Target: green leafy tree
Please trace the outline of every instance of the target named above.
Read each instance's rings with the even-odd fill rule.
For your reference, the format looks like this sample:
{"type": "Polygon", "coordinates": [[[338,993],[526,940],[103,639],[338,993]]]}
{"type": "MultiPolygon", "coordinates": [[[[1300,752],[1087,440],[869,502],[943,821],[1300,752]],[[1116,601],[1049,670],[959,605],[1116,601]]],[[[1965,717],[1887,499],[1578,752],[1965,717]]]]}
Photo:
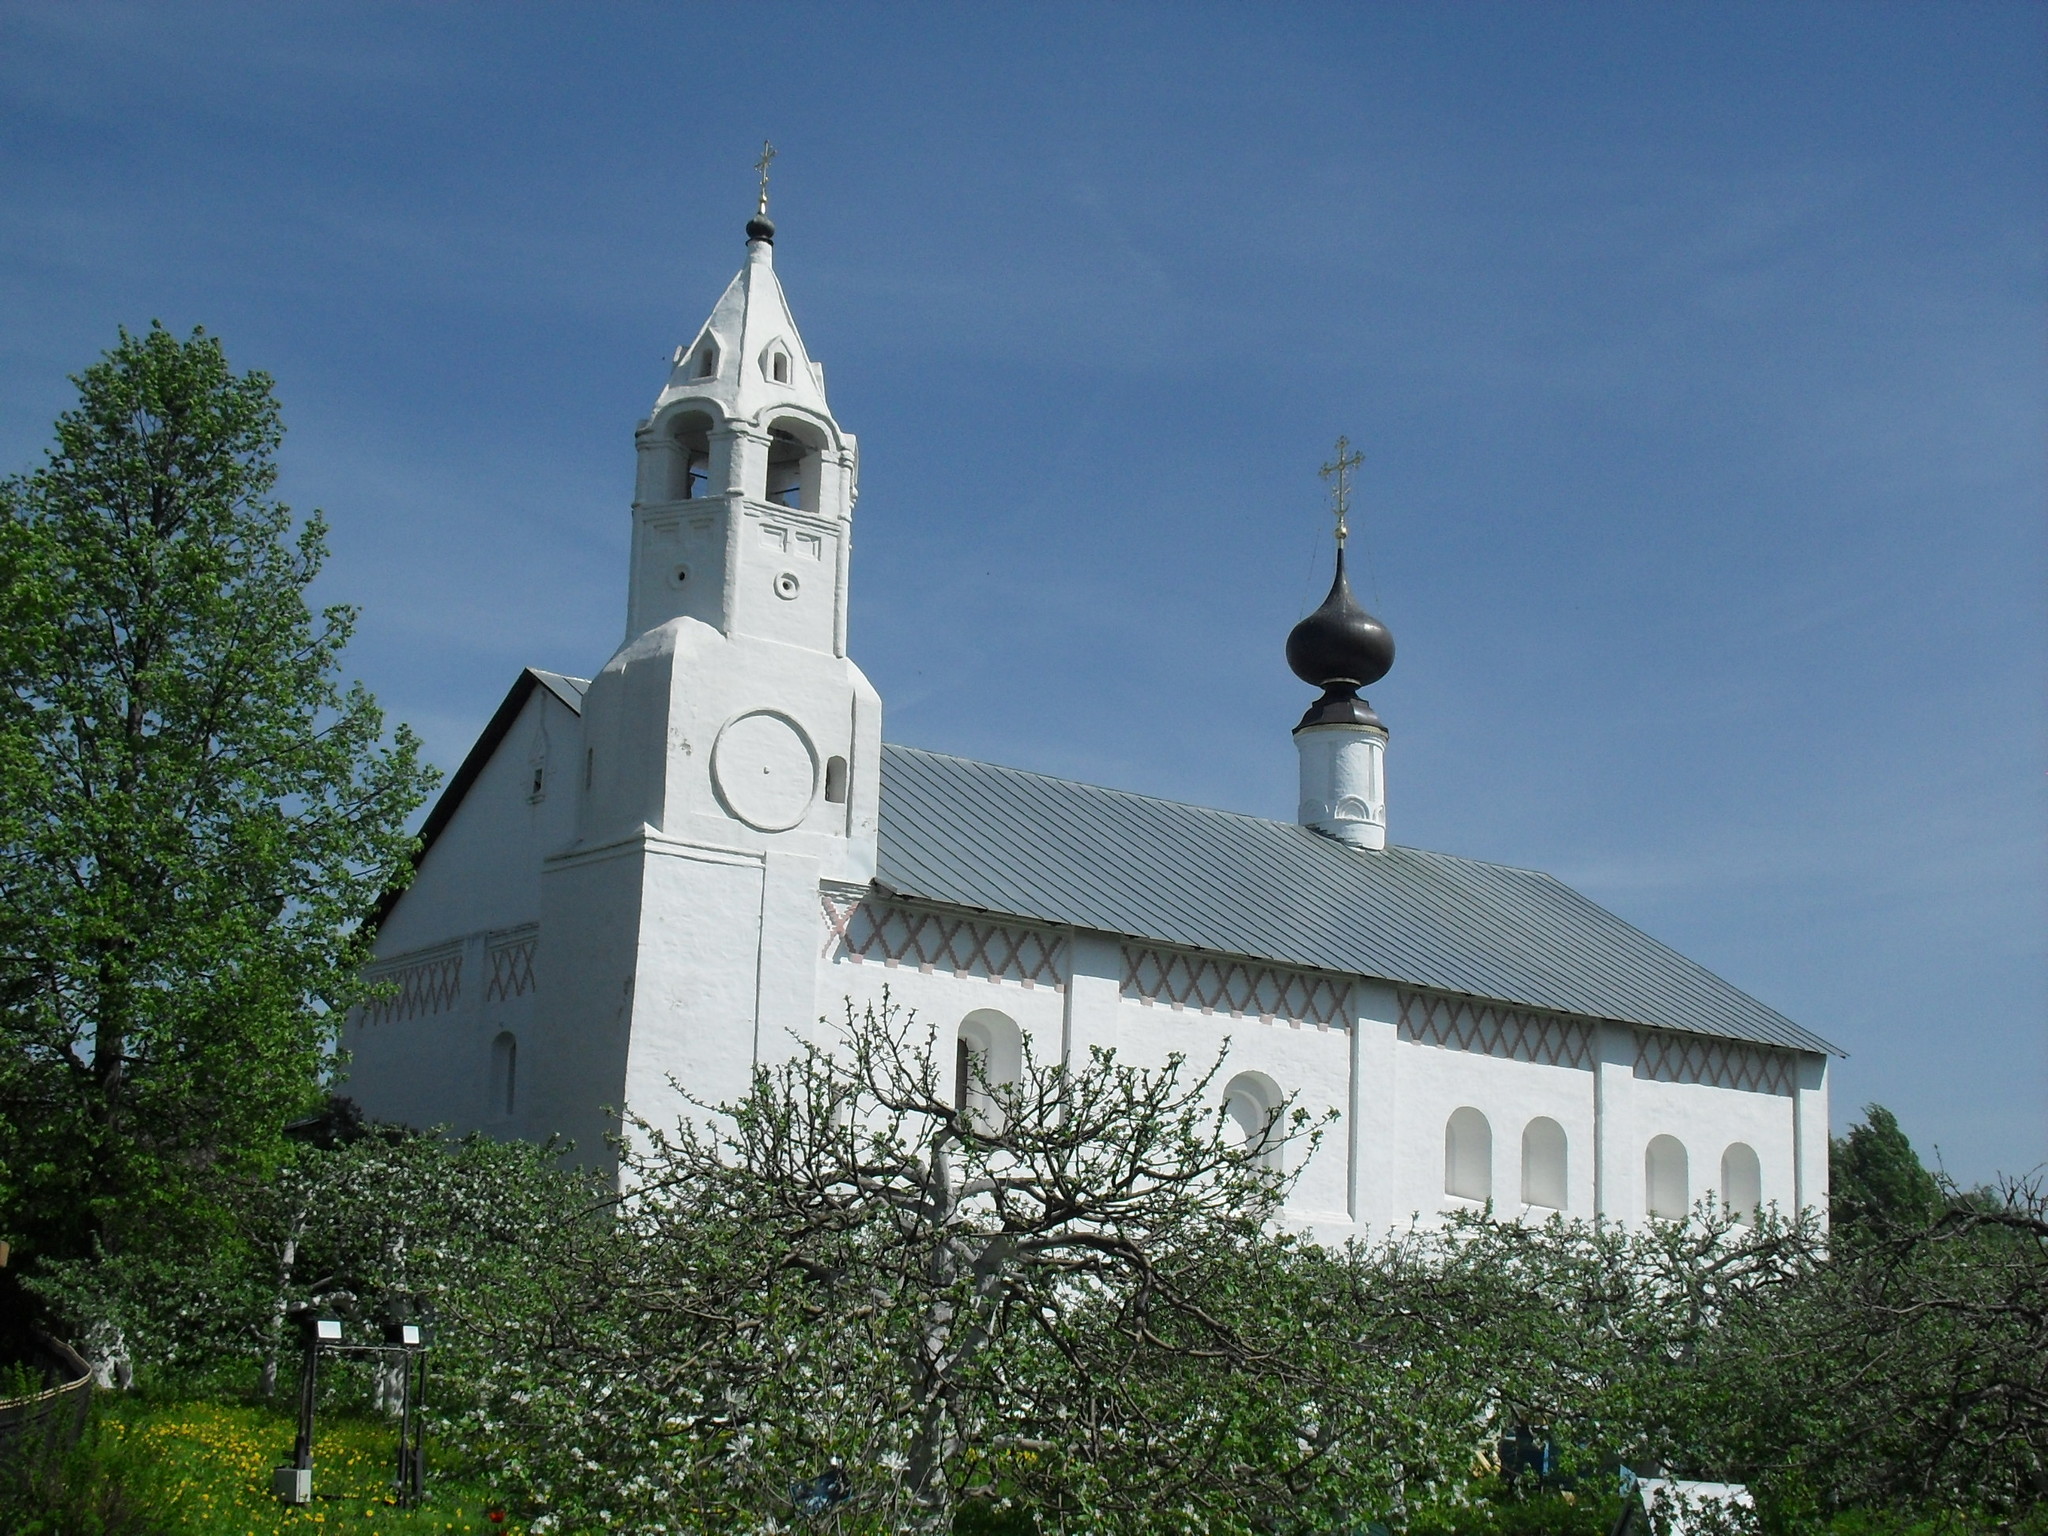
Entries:
{"type": "Polygon", "coordinates": [[[272,495],[282,426],[268,376],[233,373],[218,341],[200,331],[183,341],[154,325],[76,376],[79,403],[60,417],[46,463],[0,485],[0,1194],[0,1216],[29,1266],[88,1260],[209,1243],[219,1208],[207,1191],[276,1163],[285,1121],[315,1105],[339,1017],[356,995],[370,903],[409,871],[407,822],[432,780],[404,726],[388,742],[373,698],[337,677],[355,610],[310,607],[306,595],[326,556],[326,526],[317,514],[300,524],[272,495]]]}
{"type": "Polygon", "coordinates": [[[1830,1210],[1832,1223],[1845,1237],[1895,1225],[1915,1226],[1932,1219],[1946,1204],[1937,1178],[1926,1169],[1892,1112],[1879,1104],[1865,1106],[1864,1120],[1830,1145],[1830,1210]]]}
{"type": "Polygon", "coordinates": [[[1896,1214],[1847,1241],[1831,1238],[1827,1253],[1770,1303],[1742,1309],[1711,1340],[1701,1367],[1696,1422],[1701,1440],[1718,1448],[1719,1464],[1754,1482],[1783,1529],[1805,1529],[1861,1511],[1888,1510],[1928,1520],[1930,1530],[2003,1530],[2041,1513],[2048,1496],[2048,1202],[2038,1181],[2007,1181],[1988,1195],[1938,1189],[1939,1207],[1912,1220],[1896,1214]]]}
{"type": "Polygon", "coordinates": [[[755,1529],[827,1509],[842,1529],[947,1531],[964,1507],[990,1512],[1010,1501],[1074,1529],[1130,1524],[1156,1529],[1240,1529],[1243,1513],[1287,1495],[1291,1475],[1317,1460],[1315,1388],[1283,1340],[1308,1324],[1271,1292],[1289,1245],[1267,1233],[1289,1181],[1280,1164],[1315,1132],[1289,1105],[1276,1109],[1251,1143],[1230,1134],[1208,1071],[1131,1068],[1098,1051],[1078,1070],[1026,1060],[1016,1082],[976,1080],[963,1105],[931,1034],[887,1007],[849,1016],[842,1041],[758,1074],[748,1098],[662,1133],[642,1124],[626,1142],[617,1219],[604,1233],[578,1232],[562,1290],[543,1314],[505,1318],[496,1349],[504,1367],[480,1410],[486,1444],[566,1528],[755,1529]]]}

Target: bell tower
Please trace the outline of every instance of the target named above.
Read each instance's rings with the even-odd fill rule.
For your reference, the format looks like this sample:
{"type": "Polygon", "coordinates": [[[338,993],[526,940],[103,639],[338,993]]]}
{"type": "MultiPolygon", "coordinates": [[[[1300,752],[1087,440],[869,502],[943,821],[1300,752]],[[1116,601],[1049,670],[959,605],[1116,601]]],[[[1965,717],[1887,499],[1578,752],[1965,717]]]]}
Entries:
{"type": "Polygon", "coordinates": [[[679,347],[649,416],[638,424],[625,639],[585,694],[575,842],[546,861],[540,947],[551,1071],[596,1075],[583,1101],[620,1107],[660,1125],[684,1110],[675,1083],[701,1102],[731,1101],[746,1092],[755,1063],[791,1052],[816,1022],[821,892],[864,890],[875,874],[881,723],[880,698],[846,653],[848,568],[858,461],[855,439],[839,427],[776,274],[763,151],[761,204],[746,226],[746,261],[690,341],[679,347]]]}
{"type": "Polygon", "coordinates": [[[808,356],[773,265],[775,227],[763,210],[747,223],[747,259],[694,337],[674,351],[671,372],[648,417],[636,430],[637,468],[626,640],[679,616],[693,617],[729,635],[757,636],[844,656],[846,636],[846,537],[857,492],[857,448],[854,438],[840,429],[825,398],[823,367],[808,356]]]}

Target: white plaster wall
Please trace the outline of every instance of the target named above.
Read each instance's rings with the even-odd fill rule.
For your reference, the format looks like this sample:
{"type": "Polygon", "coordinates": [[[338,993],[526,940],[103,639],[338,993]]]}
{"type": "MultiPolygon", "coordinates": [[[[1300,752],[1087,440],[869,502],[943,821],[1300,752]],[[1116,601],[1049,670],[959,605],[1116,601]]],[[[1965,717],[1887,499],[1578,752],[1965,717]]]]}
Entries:
{"type": "Polygon", "coordinates": [[[1296,1175],[1285,1214],[1289,1223],[1312,1227],[1324,1236],[1349,1226],[1349,1142],[1344,1119],[1350,1109],[1351,1039],[1348,1030],[1286,1020],[1271,1021],[1122,999],[1115,1042],[1119,1057],[1137,1066],[1159,1068],[1173,1051],[1183,1054],[1194,1071],[1206,1070],[1227,1047],[1226,1063],[1216,1074],[1211,1090],[1220,1105],[1227,1083],[1239,1072],[1262,1072],[1319,1126],[1332,1109],[1340,1119],[1324,1127],[1319,1143],[1311,1151],[1304,1142],[1291,1145],[1286,1152],[1288,1170],[1296,1175]]]}
{"type": "MultiPolygon", "coordinates": [[[[1328,1110],[1347,1111],[1350,1091],[1350,1038],[1347,1030],[1225,1017],[1122,999],[1108,974],[1110,944],[1097,940],[1098,953],[1082,948],[1079,958],[1098,974],[1076,976],[1065,990],[872,961],[828,960],[820,966],[819,994],[827,1041],[836,1033],[846,1004],[880,1007],[885,987],[892,1002],[935,1028],[942,1070],[950,1070],[952,1041],[962,1018],[979,1009],[994,1009],[1014,1019],[1037,1061],[1084,1060],[1091,1044],[1115,1050],[1121,1062],[1156,1070],[1177,1050],[1195,1072],[1204,1071],[1228,1043],[1227,1062],[1211,1087],[1220,1106],[1225,1086],[1239,1071],[1263,1072],[1319,1121],[1328,1110]]],[[[1320,1146],[1301,1169],[1286,1218],[1340,1240],[1350,1226],[1348,1144],[1343,1118],[1326,1129],[1320,1146]]]]}
{"type": "Polygon", "coordinates": [[[1795,1208],[1794,1102],[1790,1096],[1695,1084],[1670,1083],[1638,1078],[1633,1082],[1635,1136],[1632,1148],[1637,1195],[1633,1208],[1613,1212],[1620,1219],[1633,1223],[1646,1218],[1642,1187],[1643,1163],[1649,1139],[1664,1133],[1678,1139],[1686,1148],[1688,1165],[1688,1204],[1695,1204],[1710,1193],[1719,1198],[1721,1156],[1731,1142],[1746,1142],[1756,1151],[1761,1166],[1763,1199],[1789,1213],[1795,1208]]]}
{"type": "Polygon", "coordinates": [[[827,1047],[839,1037],[849,1001],[857,1013],[871,1005],[880,1011],[885,988],[892,1004],[935,1031],[939,1068],[950,1078],[957,1027],[969,1012],[991,1008],[1013,1019],[1034,1060],[1043,1066],[1061,1061],[1065,994],[1054,987],[926,970],[915,966],[841,958],[826,960],[818,966],[818,1040],[827,1047]]]}
{"type": "Polygon", "coordinates": [[[618,1129],[617,1111],[624,1105],[627,1049],[632,1027],[642,909],[644,850],[637,838],[549,859],[542,877],[543,899],[536,966],[538,1000],[531,1026],[532,1044],[522,1055],[531,1060],[516,1131],[533,1141],[559,1135],[574,1142],[577,1161],[608,1168],[613,1160],[604,1138],[618,1129]]]}
{"type": "Polygon", "coordinates": [[[340,1088],[374,1118],[463,1132],[481,1128],[503,1132],[517,1127],[489,1114],[490,1043],[500,1029],[511,1027],[520,1039],[522,1084],[535,994],[486,1004],[491,937],[536,923],[541,909],[540,870],[543,853],[567,840],[575,812],[573,768],[580,755],[580,720],[544,687],[535,686],[509,731],[423,860],[413,883],[388,915],[375,943],[377,960],[400,962],[451,949],[462,956],[460,988],[452,1007],[410,1018],[369,1024],[360,1011],[344,1026],[343,1045],[350,1057],[340,1088]],[[534,763],[544,766],[542,798],[531,796],[534,763]]]}
{"type": "Polygon", "coordinates": [[[776,848],[816,859],[824,878],[863,884],[874,876],[881,726],[880,700],[857,666],[841,657],[753,637],[729,637],[693,618],[677,618],[648,631],[621,649],[592,682],[583,710],[590,790],[581,795],[576,836],[587,846],[616,841],[646,827],[678,841],[705,846],[763,852],[776,848]],[[721,732],[735,717],[770,709],[799,727],[816,754],[818,784],[799,824],[787,831],[763,832],[735,818],[721,796],[713,768],[721,732]],[[823,798],[823,764],[834,755],[848,759],[850,783],[846,804],[823,798]]]}
{"type": "Polygon", "coordinates": [[[756,1052],[759,983],[763,972],[764,860],[758,855],[727,853],[649,837],[644,868],[644,899],[625,1081],[626,1106],[653,1125],[668,1126],[683,1118],[704,1122],[705,1110],[688,1104],[684,1094],[712,1105],[735,1102],[749,1092],[756,1052]]]}
{"type": "Polygon", "coordinates": [[[516,927],[539,918],[541,857],[567,844],[573,833],[582,749],[582,720],[543,686],[535,686],[510,730],[420,864],[415,879],[383,925],[375,948],[383,959],[469,933],[516,927]],[[546,773],[542,800],[531,800],[532,755],[545,737],[546,773]]]}
{"type": "Polygon", "coordinates": [[[1544,1219],[1553,1213],[1546,1207],[1524,1207],[1521,1200],[1521,1138],[1528,1121],[1539,1115],[1557,1120],[1567,1137],[1567,1217],[1593,1216],[1594,1075],[1584,1069],[1519,1061],[1402,1040],[1394,1047],[1399,1134],[1394,1219],[1399,1224],[1416,1215],[1427,1217],[1460,1208],[1477,1209],[1477,1203],[1444,1192],[1445,1129],[1453,1110],[1469,1105],[1485,1115],[1491,1128],[1493,1205],[1497,1214],[1544,1219]]]}
{"type": "Polygon", "coordinates": [[[942,1054],[963,1016],[979,1008],[995,1008],[1016,1020],[1040,1060],[1084,1059],[1091,1044],[1114,1049],[1121,1060],[1155,1070],[1175,1051],[1205,1068],[1228,1043],[1227,1063],[1216,1079],[1217,1096],[1238,1071],[1260,1071],[1317,1117],[1333,1107],[1340,1115],[1301,1171],[1285,1220],[1328,1241],[1435,1220],[1455,1209],[1477,1206],[1444,1192],[1444,1133],[1451,1111],[1468,1104],[1486,1114],[1493,1133],[1494,1207],[1502,1215],[1541,1222],[1554,1211],[1522,1203],[1522,1132],[1537,1115],[1556,1119],[1568,1138],[1567,1218],[1590,1219],[1596,1214],[1596,1157],[1603,1128],[1621,1165],[1609,1177],[1625,1201],[1604,1214],[1632,1225],[1644,1221],[1641,1162],[1650,1136],[1676,1134],[1688,1146],[1694,1199],[1718,1183],[1720,1154],[1731,1141],[1744,1140],[1759,1153],[1766,1200],[1793,1207],[1793,1104],[1786,1097],[1694,1084],[1666,1084],[1633,1078],[1633,1032],[1618,1029],[1629,1063],[1607,1084],[1608,1125],[1596,1123],[1596,1074],[1586,1069],[1526,1062],[1399,1040],[1395,989],[1366,980],[1353,984],[1353,1030],[1233,1018],[1123,998],[1118,943],[1101,935],[1075,934],[1068,938],[1070,980],[1064,992],[869,961],[823,960],[818,967],[819,1009],[830,1037],[847,1001],[879,1005],[885,985],[896,1003],[936,1026],[942,1054]]]}
{"type": "Polygon", "coordinates": [[[478,1006],[482,990],[483,944],[459,939],[409,952],[409,958],[437,962],[450,955],[460,958],[462,986],[452,1006],[415,1017],[371,1021],[365,1010],[355,1010],[344,1025],[341,1043],[349,1058],[336,1091],[351,1098],[373,1119],[425,1128],[441,1125],[463,1130],[474,1128],[481,1105],[473,1064],[482,1023],[478,1006]]]}
{"type": "Polygon", "coordinates": [[[1403,1146],[1398,1087],[1401,1046],[1398,1037],[1399,1000],[1396,989],[1381,982],[1357,981],[1352,986],[1353,1026],[1352,1111],[1347,1127],[1347,1145],[1351,1163],[1351,1216],[1361,1227],[1386,1231],[1408,1214],[1400,1208],[1400,1177],[1403,1146]]]}

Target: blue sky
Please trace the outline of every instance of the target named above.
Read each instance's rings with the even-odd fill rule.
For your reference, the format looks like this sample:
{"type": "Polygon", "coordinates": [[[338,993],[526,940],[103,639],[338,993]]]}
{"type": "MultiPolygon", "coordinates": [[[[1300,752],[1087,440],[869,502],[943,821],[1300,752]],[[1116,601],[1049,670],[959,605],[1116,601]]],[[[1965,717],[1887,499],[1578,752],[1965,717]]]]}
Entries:
{"type": "Polygon", "coordinates": [[[1965,1179],[2048,1159],[2048,803],[2043,108],[2048,105],[2048,9],[2040,5],[1530,5],[0,6],[0,468],[33,463],[76,372],[129,324],[216,330],[239,365],[272,372],[287,413],[286,495],[335,523],[325,595],[364,609],[353,669],[452,766],[523,662],[588,674],[620,639],[634,422],[740,259],[759,140],[774,137],[778,267],[842,421],[863,439],[852,648],[883,694],[890,738],[1273,817],[1293,813],[1292,725],[1308,695],[1283,666],[1283,635],[1328,583],[1327,524],[1315,469],[1340,431],[1362,446],[1362,594],[1398,636],[1400,660],[1372,698],[1391,726],[1390,815],[1396,841],[1550,870],[1838,1043],[1837,1127],[1875,1099],[1965,1179]]]}

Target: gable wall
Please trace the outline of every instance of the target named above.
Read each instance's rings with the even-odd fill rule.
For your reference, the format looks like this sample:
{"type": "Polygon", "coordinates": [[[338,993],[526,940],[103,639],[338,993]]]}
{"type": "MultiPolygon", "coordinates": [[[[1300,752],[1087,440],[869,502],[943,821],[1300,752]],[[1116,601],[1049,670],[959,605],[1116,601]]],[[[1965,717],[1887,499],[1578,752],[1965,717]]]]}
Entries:
{"type": "Polygon", "coordinates": [[[574,809],[572,773],[581,756],[581,721],[543,686],[535,686],[508,731],[419,865],[415,880],[385,918],[368,975],[394,983],[396,995],[352,1012],[342,1036],[351,1058],[342,1088],[373,1117],[419,1126],[512,1133],[523,1126],[493,1094],[493,1050],[501,1033],[511,1034],[514,1107],[535,1087],[530,1045],[539,978],[535,965],[541,859],[572,835],[574,809]],[[542,798],[532,798],[532,774],[537,759],[544,769],[542,798]]]}

